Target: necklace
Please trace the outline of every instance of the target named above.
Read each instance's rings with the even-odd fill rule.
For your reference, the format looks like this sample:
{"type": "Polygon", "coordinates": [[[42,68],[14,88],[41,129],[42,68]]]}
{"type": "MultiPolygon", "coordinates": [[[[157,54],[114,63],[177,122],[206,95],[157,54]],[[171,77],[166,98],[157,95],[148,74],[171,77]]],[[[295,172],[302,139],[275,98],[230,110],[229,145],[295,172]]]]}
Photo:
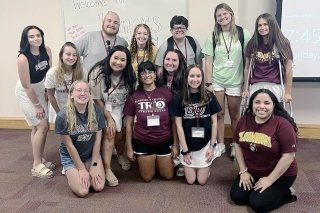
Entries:
{"type": "Polygon", "coordinates": [[[38,64],[40,61],[41,54],[39,52],[39,55],[34,55],[32,54],[33,57],[38,64]]]}

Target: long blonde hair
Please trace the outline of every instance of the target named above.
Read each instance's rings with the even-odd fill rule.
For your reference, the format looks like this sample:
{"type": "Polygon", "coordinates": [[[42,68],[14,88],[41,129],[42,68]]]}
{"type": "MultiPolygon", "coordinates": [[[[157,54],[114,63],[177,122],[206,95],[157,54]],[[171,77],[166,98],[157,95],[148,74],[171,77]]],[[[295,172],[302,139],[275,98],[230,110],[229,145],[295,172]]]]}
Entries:
{"type": "Polygon", "coordinates": [[[222,29],[220,25],[218,24],[216,15],[217,11],[217,10],[222,9],[226,10],[231,16],[231,23],[230,36],[231,36],[234,43],[238,41],[238,32],[235,23],[235,18],[234,13],[232,9],[229,5],[225,3],[220,3],[222,4],[217,5],[214,12],[214,16],[215,22],[214,31],[215,43],[221,46],[220,35],[222,33],[222,29]]]}
{"type": "Polygon", "coordinates": [[[89,86],[88,83],[82,80],[76,80],[71,86],[69,92],[67,103],[65,108],[66,114],[66,124],[68,127],[68,132],[70,133],[76,130],[77,121],[76,116],[76,109],[73,98],[71,96],[74,90],[76,85],[79,83],[85,83],[87,86],[90,92],[90,96],[89,101],[87,104],[86,110],[87,116],[87,122],[86,126],[87,130],[92,132],[96,132],[98,128],[98,124],[97,122],[95,109],[94,102],[91,96],[91,91],[89,86]]]}
{"type": "Polygon", "coordinates": [[[132,59],[134,60],[138,52],[138,48],[137,43],[135,36],[138,30],[138,29],[142,27],[146,29],[149,35],[148,41],[147,42],[145,48],[144,48],[147,54],[146,56],[146,60],[148,60],[152,61],[153,57],[153,48],[154,44],[152,40],[151,30],[150,29],[148,25],[144,24],[139,24],[134,28],[134,32],[132,38],[131,37],[130,51],[132,59]]]}
{"type": "Polygon", "coordinates": [[[59,54],[59,58],[58,69],[55,70],[55,79],[57,80],[58,84],[59,85],[63,85],[65,84],[65,80],[64,77],[65,71],[64,64],[62,59],[65,47],[71,47],[76,50],[77,57],[77,61],[76,62],[72,67],[73,71],[73,75],[72,80],[74,81],[83,79],[83,72],[84,74],[82,63],[81,65],[80,55],[78,50],[76,46],[71,42],[66,42],[61,48],[59,54]]]}

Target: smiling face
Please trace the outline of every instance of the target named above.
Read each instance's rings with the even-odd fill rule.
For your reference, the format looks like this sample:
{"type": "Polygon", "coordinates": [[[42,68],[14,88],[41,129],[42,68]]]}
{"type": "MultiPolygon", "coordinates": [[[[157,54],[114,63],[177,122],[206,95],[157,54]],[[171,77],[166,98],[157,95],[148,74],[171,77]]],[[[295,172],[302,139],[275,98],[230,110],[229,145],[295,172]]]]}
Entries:
{"type": "Polygon", "coordinates": [[[155,84],[155,82],[156,76],[155,71],[151,70],[144,70],[144,71],[140,73],[140,77],[141,81],[144,85],[145,86],[150,86],[154,84],[155,84]]]}
{"type": "Polygon", "coordinates": [[[78,82],[74,87],[73,91],[71,93],[71,99],[72,97],[75,105],[75,106],[80,105],[85,105],[89,102],[90,96],[90,89],[88,84],[84,82],[78,82]]]}
{"type": "Polygon", "coordinates": [[[181,39],[186,37],[186,35],[187,29],[185,25],[179,24],[175,24],[170,31],[171,31],[172,35],[174,39],[181,39]]]}
{"type": "Polygon", "coordinates": [[[29,29],[28,36],[28,41],[30,45],[30,48],[35,47],[40,47],[40,46],[42,43],[43,39],[39,30],[35,29],[31,29],[30,31],[29,29]]]}
{"type": "Polygon", "coordinates": [[[107,35],[112,36],[116,35],[118,33],[120,24],[120,19],[118,15],[116,13],[112,12],[108,12],[104,19],[102,27],[103,32],[107,35]]]}
{"type": "Polygon", "coordinates": [[[149,33],[147,29],[144,27],[142,26],[138,28],[135,33],[135,37],[136,41],[139,46],[141,45],[142,46],[146,45],[147,42],[149,38],[149,33]]]}
{"type": "Polygon", "coordinates": [[[226,28],[224,27],[229,27],[231,24],[232,20],[232,16],[230,12],[223,8],[219,9],[218,8],[215,15],[216,17],[216,21],[220,26],[226,28]]]}
{"type": "Polygon", "coordinates": [[[119,51],[115,51],[110,58],[110,66],[112,70],[112,73],[116,75],[119,74],[123,73],[122,72],[125,68],[127,64],[127,57],[125,53],[126,52],[119,51]]]}
{"type": "Polygon", "coordinates": [[[253,100],[252,108],[254,115],[255,113],[255,118],[257,123],[263,123],[265,122],[272,116],[274,108],[274,104],[270,97],[267,93],[259,93],[253,100]]]}
{"type": "Polygon", "coordinates": [[[76,63],[78,58],[77,53],[77,52],[73,47],[69,46],[65,46],[63,52],[62,57],[61,59],[64,65],[68,66],[72,66],[76,63]]]}
{"type": "Polygon", "coordinates": [[[164,59],[164,68],[169,72],[167,73],[172,74],[178,69],[179,65],[179,59],[177,53],[170,51],[166,54],[166,55],[164,59]]]}
{"type": "Polygon", "coordinates": [[[260,18],[258,22],[258,31],[260,35],[264,37],[264,36],[268,36],[269,34],[269,24],[268,24],[266,19],[260,18]]]}
{"type": "Polygon", "coordinates": [[[198,91],[201,84],[203,78],[201,70],[197,67],[193,67],[189,72],[187,80],[188,85],[191,92],[196,92],[198,91]]]}

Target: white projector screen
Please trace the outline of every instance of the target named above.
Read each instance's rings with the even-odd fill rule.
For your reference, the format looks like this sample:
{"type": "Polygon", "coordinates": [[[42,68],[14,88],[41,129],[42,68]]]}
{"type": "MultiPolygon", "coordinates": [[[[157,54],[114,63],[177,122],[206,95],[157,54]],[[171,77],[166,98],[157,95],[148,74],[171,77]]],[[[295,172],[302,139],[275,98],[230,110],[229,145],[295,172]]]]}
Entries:
{"type": "MultiPolygon", "coordinates": [[[[320,11],[320,0],[282,0],[282,10],[281,27],[283,32],[290,41],[294,56],[294,64],[293,73],[294,81],[320,81],[320,11]]],[[[279,0],[278,5],[279,7],[279,0]]]]}

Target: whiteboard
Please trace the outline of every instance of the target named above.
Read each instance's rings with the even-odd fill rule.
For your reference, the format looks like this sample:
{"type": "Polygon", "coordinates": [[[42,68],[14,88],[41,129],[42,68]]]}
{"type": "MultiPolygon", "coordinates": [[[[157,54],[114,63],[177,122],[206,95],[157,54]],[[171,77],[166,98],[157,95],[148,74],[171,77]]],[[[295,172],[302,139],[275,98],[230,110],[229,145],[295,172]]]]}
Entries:
{"type": "Polygon", "coordinates": [[[175,15],[181,15],[187,17],[187,0],[63,0],[63,9],[65,29],[65,41],[75,41],[87,32],[92,31],[101,30],[104,16],[109,11],[115,11],[120,17],[120,24],[119,35],[124,38],[130,43],[134,28],[138,24],[142,23],[146,24],[150,27],[154,43],[158,46],[167,39],[171,35],[170,30],[170,20],[175,15]]]}

